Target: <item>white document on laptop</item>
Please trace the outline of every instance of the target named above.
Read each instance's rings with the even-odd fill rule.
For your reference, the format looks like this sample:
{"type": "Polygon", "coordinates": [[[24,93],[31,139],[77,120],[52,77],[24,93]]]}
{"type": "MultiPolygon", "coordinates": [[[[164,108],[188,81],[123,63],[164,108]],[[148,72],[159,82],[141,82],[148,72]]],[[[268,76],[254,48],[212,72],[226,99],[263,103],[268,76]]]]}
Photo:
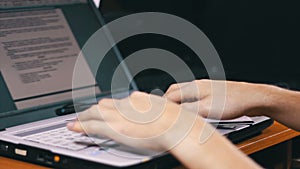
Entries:
{"type": "MultiPolygon", "coordinates": [[[[72,83],[73,71],[80,49],[75,38],[61,9],[44,9],[42,10],[29,10],[27,11],[0,13],[0,46],[1,60],[0,64],[1,72],[14,101],[20,103],[15,105],[19,108],[31,107],[43,104],[51,103],[58,100],[66,100],[71,98],[72,83]],[[36,101],[30,101],[30,99],[36,99],[40,97],[45,97],[36,101]],[[69,94],[58,94],[68,91],[69,94]],[[56,94],[60,95],[56,98],[52,96],[56,94]],[[49,93],[52,97],[45,98],[49,93]],[[24,100],[26,102],[20,104],[24,100]]],[[[81,59],[80,65],[84,74],[86,80],[80,83],[81,86],[75,86],[78,88],[95,88],[96,83],[85,59],[81,59]]]]}

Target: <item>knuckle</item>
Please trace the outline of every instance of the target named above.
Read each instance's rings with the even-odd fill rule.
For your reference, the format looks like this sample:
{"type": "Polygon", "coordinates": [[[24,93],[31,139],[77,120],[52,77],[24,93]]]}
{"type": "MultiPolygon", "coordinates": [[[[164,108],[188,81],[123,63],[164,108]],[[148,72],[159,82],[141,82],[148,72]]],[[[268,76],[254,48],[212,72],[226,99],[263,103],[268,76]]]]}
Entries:
{"type": "Polygon", "coordinates": [[[200,79],[202,80],[197,80],[196,83],[201,84],[206,84],[211,82],[211,80],[207,79],[200,79]]]}
{"type": "Polygon", "coordinates": [[[109,101],[111,99],[107,98],[102,98],[104,99],[100,99],[98,102],[98,104],[103,104],[109,101]]]}
{"type": "Polygon", "coordinates": [[[172,90],[177,88],[178,86],[178,84],[171,84],[169,88],[169,90],[172,90]]]}
{"type": "Polygon", "coordinates": [[[165,93],[167,94],[165,95],[167,95],[174,91],[178,88],[178,84],[172,84],[172,86],[171,84],[165,93]]]}
{"type": "Polygon", "coordinates": [[[138,91],[134,91],[131,95],[131,97],[136,98],[137,97],[141,97],[147,95],[145,93],[138,91]]]}

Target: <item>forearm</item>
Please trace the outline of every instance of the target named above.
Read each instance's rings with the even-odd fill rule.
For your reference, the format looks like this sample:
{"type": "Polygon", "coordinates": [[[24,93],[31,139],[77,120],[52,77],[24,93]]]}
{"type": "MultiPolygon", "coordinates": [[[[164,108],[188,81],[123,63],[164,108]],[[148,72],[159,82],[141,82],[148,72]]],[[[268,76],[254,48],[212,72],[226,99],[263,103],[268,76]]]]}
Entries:
{"type": "Polygon", "coordinates": [[[239,169],[241,168],[246,169],[250,169],[261,168],[241,152],[225,138],[222,136],[210,126],[204,131],[202,130],[205,123],[199,119],[187,137],[183,141],[170,151],[182,164],[189,168],[194,169],[213,169],[217,168],[228,169],[239,169]],[[206,139],[205,137],[200,140],[200,135],[204,135],[208,136],[206,139]],[[206,140],[203,142],[201,141],[206,140]]]}
{"type": "Polygon", "coordinates": [[[278,87],[268,86],[270,87],[265,87],[265,92],[266,98],[264,102],[266,109],[262,112],[264,116],[265,115],[268,116],[296,130],[300,131],[300,92],[292,91],[284,89],[278,87]]]}

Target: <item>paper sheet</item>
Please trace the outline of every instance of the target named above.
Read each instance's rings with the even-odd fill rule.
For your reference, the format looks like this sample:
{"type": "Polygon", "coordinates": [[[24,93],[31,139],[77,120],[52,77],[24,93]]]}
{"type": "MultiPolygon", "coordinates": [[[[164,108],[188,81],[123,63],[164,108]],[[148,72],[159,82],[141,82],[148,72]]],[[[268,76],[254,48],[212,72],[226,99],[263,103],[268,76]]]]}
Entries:
{"type": "MultiPolygon", "coordinates": [[[[4,13],[0,13],[0,61],[1,72],[12,96],[14,101],[25,100],[29,98],[34,98],[52,93],[59,93],[65,91],[70,91],[72,88],[72,79],[74,66],[80,49],[70,28],[61,10],[59,9],[49,9],[45,10],[38,10],[4,13]]],[[[80,64],[83,68],[82,72],[85,72],[86,79],[91,79],[80,84],[83,85],[78,87],[95,86],[94,78],[84,58],[80,64]]],[[[39,104],[45,104],[49,102],[53,102],[56,100],[50,100],[39,104]]],[[[26,107],[37,106],[34,104],[26,107]]]]}
{"type": "Polygon", "coordinates": [[[97,8],[98,7],[100,6],[100,0],[93,0],[97,8]]]}
{"type": "Polygon", "coordinates": [[[225,123],[227,122],[231,123],[238,122],[236,123],[241,122],[253,122],[253,121],[250,117],[246,116],[243,116],[241,117],[229,120],[220,120],[210,119],[206,119],[205,118],[206,122],[213,124],[221,123],[225,123]]]}

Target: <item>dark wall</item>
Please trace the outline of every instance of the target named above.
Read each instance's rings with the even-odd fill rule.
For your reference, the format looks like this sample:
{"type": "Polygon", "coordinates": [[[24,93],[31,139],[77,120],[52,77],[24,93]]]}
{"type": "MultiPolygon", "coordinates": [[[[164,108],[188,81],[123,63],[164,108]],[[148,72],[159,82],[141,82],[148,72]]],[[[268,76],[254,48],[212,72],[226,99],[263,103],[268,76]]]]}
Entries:
{"type": "MultiPolygon", "coordinates": [[[[104,15],[107,21],[109,21],[125,14],[146,11],[156,11],[170,13],[185,18],[199,27],[209,38],[218,51],[224,66],[227,78],[231,80],[238,80],[276,84],[281,84],[293,89],[300,89],[300,72],[299,68],[300,58],[300,1],[296,0],[266,0],[262,1],[258,0],[192,0],[185,1],[172,0],[103,0],[101,5],[101,11],[104,15]]],[[[120,49],[125,56],[137,50],[148,47],[163,47],[177,54],[184,59],[193,70],[197,78],[204,78],[206,73],[201,64],[192,53],[187,50],[182,50],[183,46],[171,40],[155,37],[150,37],[146,40],[141,38],[133,38],[120,44],[120,49]],[[142,44],[139,42],[146,42],[142,44]]],[[[147,90],[156,87],[164,88],[174,81],[164,73],[156,70],[150,70],[147,72],[142,72],[136,79],[139,85],[142,89],[147,90]],[[163,82],[157,78],[159,77],[164,78],[163,82]]]]}
{"type": "Polygon", "coordinates": [[[226,70],[234,74],[252,75],[257,76],[266,76],[267,79],[288,78],[295,78],[299,77],[300,71],[297,69],[300,59],[299,41],[300,37],[300,1],[292,0],[282,1],[284,0],[266,0],[262,1],[256,0],[235,0],[227,1],[215,0],[207,1],[206,6],[197,24],[211,39],[219,52],[224,64],[226,70]]]}

